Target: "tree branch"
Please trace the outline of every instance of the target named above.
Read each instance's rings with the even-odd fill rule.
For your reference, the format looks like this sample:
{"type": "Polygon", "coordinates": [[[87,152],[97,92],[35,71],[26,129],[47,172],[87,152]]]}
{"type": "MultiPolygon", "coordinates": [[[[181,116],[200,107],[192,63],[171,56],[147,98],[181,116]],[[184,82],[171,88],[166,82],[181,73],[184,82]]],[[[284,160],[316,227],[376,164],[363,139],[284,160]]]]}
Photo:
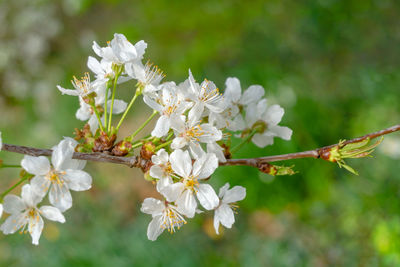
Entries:
{"type": "MultiPolygon", "coordinates": [[[[225,162],[220,164],[221,166],[240,165],[252,166],[258,168],[263,164],[270,162],[281,161],[302,158],[320,158],[322,153],[327,150],[338,145],[338,143],[312,150],[294,153],[293,153],[255,158],[237,159],[229,159],[225,162]]],[[[141,168],[143,170],[147,170],[152,163],[148,160],[143,159],[138,156],[124,157],[115,156],[104,153],[95,152],[93,153],[85,153],[75,152],[72,158],[83,160],[101,162],[105,162],[125,165],[131,167],[141,168]]],[[[51,156],[53,150],[47,149],[43,149],[7,144],[3,144],[2,150],[12,152],[34,156],[51,156]]],[[[356,138],[345,141],[343,145],[362,141],[368,138],[372,139],[398,131],[400,131],[400,124],[372,133],[356,138]]]]}

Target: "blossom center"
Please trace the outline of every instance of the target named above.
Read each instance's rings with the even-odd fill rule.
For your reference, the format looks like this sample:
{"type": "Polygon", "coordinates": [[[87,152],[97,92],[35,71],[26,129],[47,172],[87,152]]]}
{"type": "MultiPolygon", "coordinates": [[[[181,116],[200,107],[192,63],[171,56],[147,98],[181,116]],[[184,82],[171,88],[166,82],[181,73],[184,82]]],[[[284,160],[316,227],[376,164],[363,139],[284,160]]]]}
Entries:
{"type": "Polygon", "coordinates": [[[83,76],[80,80],[75,77],[74,75],[73,80],[74,81],[71,81],[76,90],[77,90],[83,94],[84,95],[89,94],[90,92],[90,77],[88,72],[86,72],[84,78],[83,76]]]}
{"type": "Polygon", "coordinates": [[[187,189],[192,191],[196,191],[196,189],[195,189],[199,184],[198,179],[192,177],[188,179],[185,179],[184,184],[187,189]]]}

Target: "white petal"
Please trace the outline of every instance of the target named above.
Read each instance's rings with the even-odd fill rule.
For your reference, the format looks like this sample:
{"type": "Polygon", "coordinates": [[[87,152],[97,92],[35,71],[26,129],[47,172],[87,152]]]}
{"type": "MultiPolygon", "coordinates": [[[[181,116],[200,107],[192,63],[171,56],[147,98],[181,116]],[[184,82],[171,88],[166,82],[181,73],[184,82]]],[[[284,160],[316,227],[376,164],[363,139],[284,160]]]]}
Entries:
{"type": "Polygon", "coordinates": [[[32,188],[30,184],[27,184],[22,187],[21,194],[22,199],[28,207],[35,207],[38,203],[42,201],[43,197],[35,192],[32,188]]]}
{"type": "Polygon", "coordinates": [[[273,140],[273,136],[264,135],[260,134],[255,134],[252,139],[252,142],[259,147],[263,148],[264,147],[268,145],[272,145],[274,143],[273,140]]]}
{"type": "Polygon", "coordinates": [[[149,173],[151,177],[159,179],[161,179],[165,177],[165,172],[163,168],[158,165],[153,165],[150,169],[150,173],[149,173]]]}
{"type": "Polygon", "coordinates": [[[57,208],[50,206],[42,206],[40,209],[42,215],[46,218],[52,221],[56,221],[62,223],[63,223],[65,222],[65,218],[58,208],[57,210],[57,208]]]}
{"type": "Polygon", "coordinates": [[[49,194],[49,200],[52,205],[56,207],[62,212],[66,211],[67,210],[72,207],[72,197],[70,193],[70,192],[65,184],[61,186],[57,185],[58,184],[53,184],[51,187],[49,194]]]}
{"type": "Polygon", "coordinates": [[[185,190],[178,198],[175,203],[177,206],[177,210],[189,218],[193,218],[195,214],[197,206],[197,203],[193,194],[190,190],[185,190]]]}
{"type": "Polygon", "coordinates": [[[271,127],[267,129],[277,136],[285,140],[290,140],[293,132],[290,128],[286,127],[284,127],[276,125],[271,127]]]}
{"type": "Polygon", "coordinates": [[[50,170],[50,163],[47,157],[42,156],[38,157],[28,156],[30,155],[25,155],[22,161],[21,162],[21,166],[29,173],[36,175],[43,175],[47,174],[50,170]]]}
{"type": "Polygon", "coordinates": [[[48,191],[49,188],[51,183],[49,179],[48,179],[44,176],[35,176],[30,182],[32,190],[37,194],[44,197],[48,191]]]}
{"type": "Polygon", "coordinates": [[[232,203],[238,201],[240,201],[244,199],[246,195],[246,188],[245,188],[241,186],[234,186],[234,187],[226,192],[222,200],[223,203],[232,203]]]}
{"type": "Polygon", "coordinates": [[[174,149],[178,149],[182,148],[187,144],[187,140],[183,137],[175,137],[173,140],[172,145],[171,143],[171,148],[174,149]]]}
{"type": "Polygon", "coordinates": [[[63,162],[67,159],[72,159],[72,156],[74,152],[74,147],[72,142],[68,139],[63,139],[58,145],[53,148],[52,159],[52,163],[56,170],[61,170],[63,162]]]}
{"type": "Polygon", "coordinates": [[[203,113],[204,109],[204,103],[200,102],[196,102],[194,106],[193,106],[189,112],[188,117],[188,121],[191,122],[197,122],[201,117],[203,113]]]}
{"type": "Polygon", "coordinates": [[[214,218],[213,223],[216,234],[219,234],[219,229],[220,221],[218,216],[214,215],[214,218]]]}
{"type": "Polygon", "coordinates": [[[0,204],[0,218],[1,218],[3,211],[3,206],[4,205],[0,204]]]}
{"type": "Polygon", "coordinates": [[[216,155],[218,159],[218,161],[222,162],[226,162],[226,158],[225,157],[223,148],[216,143],[211,143],[207,144],[207,151],[208,153],[212,153],[216,155]]]}
{"type": "Polygon", "coordinates": [[[244,105],[248,105],[252,103],[254,103],[258,101],[264,96],[265,92],[264,88],[262,86],[256,85],[252,85],[244,92],[242,97],[240,100],[240,104],[244,105]]]}
{"type": "Polygon", "coordinates": [[[189,149],[190,153],[194,159],[198,159],[202,157],[202,156],[206,154],[202,147],[201,147],[200,143],[197,142],[192,140],[189,144],[189,149]]]}
{"type": "Polygon", "coordinates": [[[179,149],[171,153],[170,158],[171,166],[174,171],[179,175],[185,178],[187,178],[190,174],[192,170],[192,162],[188,151],[183,151],[179,149]]]}
{"type": "Polygon", "coordinates": [[[39,216],[39,220],[35,221],[34,223],[30,223],[29,226],[29,232],[32,238],[32,244],[37,245],[39,244],[39,240],[43,229],[44,225],[43,219],[39,216]]]}
{"type": "Polygon", "coordinates": [[[3,231],[4,234],[12,234],[14,233],[22,227],[26,222],[25,213],[16,213],[18,214],[13,214],[7,218],[3,224],[1,225],[0,230],[3,231]]]}
{"type": "Polygon", "coordinates": [[[134,45],[134,46],[137,52],[137,55],[138,59],[142,59],[143,56],[147,47],[147,43],[143,40],[139,41],[134,45]]]}
{"type": "Polygon", "coordinates": [[[228,78],[227,79],[225,83],[226,87],[224,94],[224,98],[231,102],[237,103],[239,100],[241,96],[241,88],[239,79],[235,78],[236,77],[230,78],[232,77],[228,78]]]}
{"type": "Polygon", "coordinates": [[[158,111],[158,112],[162,112],[163,111],[163,107],[155,101],[150,97],[147,95],[146,94],[143,98],[143,101],[151,108],[158,111]]]}
{"type": "Polygon", "coordinates": [[[82,191],[89,190],[91,187],[92,182],[92,178],[87,172],[80,170],[78,170],[68,169],[63,177],[64,179],[67,183],[70,190],[78,191],[82,191]]]}
{"type": "Polygon", "coordinates": [[[165,207],[164,203],[160,200],[153,198],[147,198],[142,202],[141,212],[148,214],[153,215],[153,217],[157,215],[161,215],[163,212],[165,208],[165,207]]]}
{"type": "Polygon", "coordinates": [[[155,216],[149,224],[148,226],[147,233],[148,240],[155,241],[158,237],[164,230],[163,226],[162,228],[164,222],[161,214],[157,216],[155,216]]]}
{"type": "MultiPolygon", "coordinates": [[[[116,99],[114,100],[113,109],[113,114],[119,114],[123,112],[124,112],[127,107],[127,103],[125,101],[116,99]]],[[[111,106],[112,100],[108,100],[107,103],[108,104],[107,107],[109,113],[111,109],[111,106]]]]}
{"type": "Polygon", "coordinates": [[[101,64],[100,63],[96,58],[90,56],[88,57],[87,66],[88,68],[97,75],[104,74],[104,71],[101,64]]]}
{"type": "Polygon", "coordinates": [[[161,178],[157,183],[156,188],[158,192],[161,192],[163,188],[164,188],[173,184],[172,178],[168,176],[167,177],[161,178]]]}
{"type": "Polygon", "coordinates": [[[90,111],[87,106],[81,104],[80,108],[77,111],[75,115],[77,119],[82,120],[80,121],[85,121],[89,119],[91,116],[91,115],[90,111]]]}
{"type": "Polygon", "coordinates": [[[166,115],[162,115],[157,121],[157,122],[154,129],[151,133],[152,136],[159,137],[159,138],[165,136],[168,132],[170,128],[170,120],[166,115]]]}
{"type": "Polygon", "coordinates": [[[218,166],[218,160],[215,154],[211,153],[207,153],[193,164],[193,173],[197,178],[202,179],[210,177],[214,172],[218,166]]]}
{"type": "Polygon", "coordinates": [[[215,211],[215,218],[216,216],[218,221],[219,220],[223,226],[228,227],[226,228],[231,228],[234,222],[235,222],[233,210],[228,206],[229,205],[223,204],[215,211]]]}
{"type": "Polygon", "coordinates": [[[207,184],[199,184],[198,186],[198,190],[196,195],[200,203],[204,208],[208,210],[212,210],[213,209],[219,205],[219,199],[211,185],[207,184]]]}
{"type": "Polygon", "coordinates": [[[152,156],[152,162],[155,164],[164,164],[168,162],[169,156],[168,152],[164,151],[166,150],[162,148],[157,153],[157,154],[152,156]]]}
{"type": "Polygon", "coordinates": [[[278,105],[272,105],[272,106],[267,109],[267,110],[263,115],[262,119],[267,122],[268,125],[271,126],[277,125],[281,120],[284,114],[284,109],[282,108],[278,105]]]}
{"type": "Polygon", "coordinates": [[[170,202],[174,202],[181,196],[184,189],[184,187],[183,183],[179,182],[178,182],[165,187],[161,188],[160,193],[170,202]]]}
{"type": "Polygon", "coordinates": [[[64,95],[64,94],[74,96],[78,96],[79,94],[80,93],[76,90],[68,89],[66,89],[58,85],[57,86],[58,90],[64,95]]]}
{"type": "Polygon", "coordinates": [[[26,209],[26,205],[25,204],[21,198],[15,195],[6,195],[4,199],[4,205],[3,207],[5,212],[10,213],[8,214],[13,214],[21,212],[25,209],[26,209]]]}
{"type": "Polygon", "coordinates": [[[226,193],[228,190],[230,186],[229,183],[227,183],[222,187],[220,188],[218,196],[220,197],[218,198],[223,198],[226,193]]]}

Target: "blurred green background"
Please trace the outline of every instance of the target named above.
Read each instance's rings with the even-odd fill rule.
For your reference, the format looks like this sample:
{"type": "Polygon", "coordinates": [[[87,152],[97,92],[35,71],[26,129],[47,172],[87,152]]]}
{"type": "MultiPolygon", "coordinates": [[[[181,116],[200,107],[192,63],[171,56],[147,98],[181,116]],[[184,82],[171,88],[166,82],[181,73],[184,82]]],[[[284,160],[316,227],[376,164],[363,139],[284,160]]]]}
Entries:
{"type": "MultiPolygon", "coordinates": [[[[291,142],[276,140],[275,145],[262,149],[249,145],[241,151],[239,156],[248,157],[300,151],[334,143],[343,138],[351,138],[400,123],[400,2],[395,0],[243,1],[195,1],[62,0],[1,0],[0,5],[0,128],[6,143],[50,148],[64,136],[71,136],[74,128],[84,125],[74,117],[79,102],[74,97],[62,96],[56,88],[57,83],[69,88],[72,75],[80,76],[86,70],[87,56],[92,55],[91,46],[93,39],[103,45],[117,32],[124,34],[133,42],[143,39],[149,43],[146,58],[159,65],[167,75],[166,80],[184,81],[190,67],[198,81],[206,77],[223,89],[226,77],[236,76],[241,80],[243,89],[253,84],[264,85],[270,103],[279,103],[286,111],[282,124],[295,130],[291,142]]],[[[332,164],[311,159],[303,159],[284,163],[295,164],[299,174],[275,178],[246,167],[220,167],[210,182],[216,188],[227,182],[247,187],[247,197],[241,203],[234,227],[217,237],[212,227],[212,214],[208,212],[192,220],[173,236],[165,232],[155,243],[147,240],[146,229],[151,217],[140,213],[140,203],[145,197],[158,196],[151,183],[145,181],[139,171],[110,164],[89,163],[87,169],[94,178],[94,188],[87,192],[73,194],[75,205],[65,213],[67,221],[64,225],[47,222],[38,247],[33,246],[28,235],[0,236],[0,266],[316,266],[400,266],[400,137],[398,133],[387,137],[372,159],[352,160],[348,161],[361,175],[355,176],[332,164]]],[[[144,121],[151,111],[140,103],[122,130],[127,135],[144,121]]],[[[18,174],[16,170],[2,170],[0,188],[6,188],[15,182],[18,174]]],[[[23,156],[1,152],[0,157],[9,163],[17,163],[23,156]]],[[[128,86],[120,90],[119,96],[127,101],[134,89],[128,86]]]]}

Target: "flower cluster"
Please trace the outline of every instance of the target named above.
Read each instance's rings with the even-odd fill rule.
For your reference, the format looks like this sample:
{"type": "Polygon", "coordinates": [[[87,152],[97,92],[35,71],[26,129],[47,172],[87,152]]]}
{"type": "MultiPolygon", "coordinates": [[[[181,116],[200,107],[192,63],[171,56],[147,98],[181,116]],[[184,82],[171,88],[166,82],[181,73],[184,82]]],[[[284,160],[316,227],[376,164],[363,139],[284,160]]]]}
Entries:
{"type": "Polygon", "coordinates": [[[272,144],[276,136],[288,141],[293,133],[289,128],[278,125],[285,111],[278,105],[269,105],[264,97],[265,91],[262,86],[254,85],[242,91],[240,81],[236,78],[227,78],[223,94],[214,83],[206,79],[201,82],[196,81],[190,70],[187,79],[179,84],[172,81],[163,82],[165,75],[158,67],[149,62],[142,63],[147,44],[142,40],[132,45],[123,34],[115,34],[113,39],[103,48],[94,41],[93,49],[98,58],[88,57],[87,65],[94,75],[94,81],[87,72],[81,79],[73,78],[73,89],[66,89],[57,85],[58,90],[63,94],[78,97],[80,107],[76,113],[77,119],[88,122],[82,130],[76,129],[76,141],[67,138],[54,148],[51,161],[44,157],[25,156],[21,165],[26,171],[35,176],[23,188],[22,200],[15,196],[7,196],[4,200],[4,211],[12,214],[1,227],[4,233],[12,233],[28,225],[34,243],[37,243],[43,224],[40,214],[49,219],[64,222],[63,212],[73,206],[70,190],[77,191],[89,190],[92,182],[90,175],[83,171],[84,162],[72,159],[73,152],[97,152],[110,154],[116,156],[133,156],[136,148],[141,148],[139,161],[147,179],[153,182],[162,199],[146,198],[141,207],[142,212],[152,215],[152,220],[148,227],[147,235],[150,240],[155,240],[166,229],[170,232],[174,232],[196,214],[202,212],[201,207],[208,211],[214,211],[214,226],[217,234],[221,224],[229,229],[234,222],[234,210],[238,207],[235,203],[245,198],[246,189],[238,185],[230,189],[228,183],[221,188],[218,196],[208,181],[219,165],[224,162],[245,143],[251,141],[260,148],[272,144]],[[130,135],[122,138],[117,134],[127,114],[140,95],[153,111],[152,115],[136,130],[130,135]],[[136,88],[129,103],[116,99],[117,86],[132,80],[136,82],[136,88]],[[135,136],[158,114],[154,129],[146,137],[139,139],[135,136]],[[37,209],[37,205],[48,193],[50,205],[37,209]],[[231,149],[231,140],[237,136],[243,141],[231,149]],[[113,114],[122,114],[118,123],[113,124],[113,114]]]}
{"type": "Polygon", "coordinates": [[[3,204],[0,208],[0,217],[3,210],[10,215],[0,227],[4,234],[11,234],[19,230],[22,233],[28,233],[31,235],[33,244],[37,245],[44,225],[41,215],[50,220],[64,223],[65,219],[62,213],[72,206],[72,197],[69,190],[80,191],[91,189],[92,177],[87,173],[82,170],[87,162],[73,159],[72,158],[77,142],[70,138],[66,138],[53,148],[51,163],[45,156],[35,157],[26,155],[22,160],[21,165],[27,173],[23,175],[23,180],[30,179],[30,184],[25,184],[22,188],[21,197],[14,195],[5,195],[3,204]],[[47,194],[50,204],[39,208],[37,206],[43,199],[47,194]]]}

